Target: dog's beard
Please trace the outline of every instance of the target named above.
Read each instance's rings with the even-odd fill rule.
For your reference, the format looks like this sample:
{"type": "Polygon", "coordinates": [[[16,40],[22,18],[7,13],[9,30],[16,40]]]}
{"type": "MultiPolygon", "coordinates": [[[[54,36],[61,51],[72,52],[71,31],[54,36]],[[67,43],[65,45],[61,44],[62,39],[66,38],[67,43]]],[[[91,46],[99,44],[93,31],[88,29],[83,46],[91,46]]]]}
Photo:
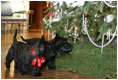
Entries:
{"type": "Polygon", "coordinates": [[[72,51],[73,47],[71,44],[67,43],[61,43],[56,45],[59,47],[56,47],[57,52],[58,52],[62,55],[68,53],[72,51]]]}
{"type": "Polygon", "coordinates": [[[68,49],[64,47],[60,47],[58,50],[58,52],[62,55],[68,53],[72,51],[72,48],[68,48],[68,49]]]}

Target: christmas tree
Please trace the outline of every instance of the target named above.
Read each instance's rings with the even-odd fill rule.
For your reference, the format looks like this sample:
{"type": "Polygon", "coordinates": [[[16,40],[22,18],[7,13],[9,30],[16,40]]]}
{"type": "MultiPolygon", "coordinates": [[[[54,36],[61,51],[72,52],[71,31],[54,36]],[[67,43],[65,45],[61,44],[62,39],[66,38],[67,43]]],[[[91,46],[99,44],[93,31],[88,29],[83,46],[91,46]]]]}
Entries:
{"type": "Polygon", "coordinates": [[[66,37],[71,36],[71,38],[73,38],[76,29],[76,36],[78,36],[78,34],[82,34],[85,33],[83,29],[82,28],[82,15],[86,13],[87,23],[87,26],[89,34],[94,37],[98,40],[102,39],[102,35],[108,31],[110,28],[112,34],[116,28],[117,22],[117,6],[116,8],[117,2],[115,1],[97,1],[98,2],[92,1],[85,1],[87,2],[81,1],[62,1],[60,2],[54,2],[53,6],[45,11],[45,13],[49,12],[48,13],[44,18],[44,22],[42,24],[43,29],[48,29],[55,33],[59,31],[61,35],[62,36],[66,37]],[[86,12],[85,11],[86,8],[86,12]]]}

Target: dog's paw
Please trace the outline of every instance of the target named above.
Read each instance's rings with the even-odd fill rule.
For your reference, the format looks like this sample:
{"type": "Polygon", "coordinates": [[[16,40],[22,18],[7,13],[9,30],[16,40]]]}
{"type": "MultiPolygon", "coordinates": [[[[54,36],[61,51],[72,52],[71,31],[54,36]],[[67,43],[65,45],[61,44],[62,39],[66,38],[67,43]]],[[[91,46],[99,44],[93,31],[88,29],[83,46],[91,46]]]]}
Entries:
{"type": "Polygon", "coordinates": [[[18,68],[18,66],[14,66],[14,69],[17,70],[18,68]]]}
{"type": "Polygon", "coordinates": [[[27,73],[26,71],[20,71],[20,74],[23,75],[27,73]]]}
{"type": "Polygon", "coordinates": [[[48,67],[49,70],[56,70],[56,69],[55,65],[54,67],[48,67]]]}
{"type": "Polygon", "coordinates": [[[38,77],[41,77],[42,75],[42,73],[40,73],[39,72],[38,77]]]}
{"type": "Polygon", "coordinates": [[[37,73],[39,74],[33,74],[34,77],[42,77],[42,73],[37,73]]]}

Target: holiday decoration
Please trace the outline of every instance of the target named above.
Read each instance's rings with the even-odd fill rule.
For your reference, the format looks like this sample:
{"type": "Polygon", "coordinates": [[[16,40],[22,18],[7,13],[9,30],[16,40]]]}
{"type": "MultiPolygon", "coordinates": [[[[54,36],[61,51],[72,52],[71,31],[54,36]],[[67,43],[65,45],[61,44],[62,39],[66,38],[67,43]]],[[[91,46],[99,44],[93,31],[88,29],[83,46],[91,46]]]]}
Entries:
{"type": "Polygon", "coordinates": [[[117,6],[116,8],[117,2],[115,1],[110,1],[112,2],[106,1],[68,1],[70,2],[64,1],[59,1],[50,8],[45,11],[50,13],[51,10],[53,10],[53,15],[54,15],[51,20],[51,24],[50,21],[50,16],[49,18],[46,14],[45,18],[47,21],[45,24],[44,22],[42,26],[46,26],[44,25],[48,26],[43,29],[50,29],[51,32],[55,30],[57,32],[59,31],[61,36],[72,38],[74,39],[74,43],[76,42],[77,34],[80,35],[87,35],[91,42],[96,46],[100,47],[102,49],[106,46],[112,41],[115,36],[113,35],[112,35],[110,40],[109,41],[109,42],[104,45],[102,43],[104,43],[104,41],[103,37],[104,37],[106,32],[110,29],[115,32],[112,34],[117,34],[116,33],[117,17],[117,6]],[[95,40],[98,41],[102,40],[102,42],[101,45],[97,45],[97,44],[93,42],[90,36],[95,37],[95,40]],[[51,25],[51,27],[49,26],[47,25],[51,25]],[[76,19],[78,20],[75,20],[76,19]],[[72,37],[69,37],[70,36],[72,37]]]}
{"type": "Polygon", "coordinates": [[[112,36],[111,29],[108,29],[108,31],[106,33],[107,39],[111,40],[110,39],[111,34],[112,36]]]}
{"type": "Polygon", "coordinates": [[[105,19],[104,17],[104,21],[108,22],[108,23],[112,21],[113,21],[114,17],[111,13],[110,15],[107,15],[105,19]]]}
{"type": "Polygon", "coordinates": [[[111,4],[115,2],[113,1],[104,1],[105,4],[110,7],[113,8],[117,7],[117,5],[113,5],[111,4]]]}
{"type": "Polygon", "coordinates": [[[93,44],[97,47],[100,47],[101,49],[101,55],[103,52],[103,48],[109,44],[114,38],[116,33],[117,27],[116,25],[116,29],[111,39],[110,38],[110,34],[111,36],[110,31],[112,30],[109,29],[107,33],[107,37],[109,37],[109,42],[107,42],[104,46],[104,34],[106,33],[103,33],[102,37],[102,41],[101,45],[96,44],[91,38],[88,32],[87,28],[87,24],[86,19],[87,21],[86,14],[86,10],[85,8],[85,13],[84,15],[83,13],[83,25],[81,25],[85,27],[84,30],[84,31],[87,35],[92,44],[93,44]],[[85,15],[85,17],[84,16],[85,15]]]}

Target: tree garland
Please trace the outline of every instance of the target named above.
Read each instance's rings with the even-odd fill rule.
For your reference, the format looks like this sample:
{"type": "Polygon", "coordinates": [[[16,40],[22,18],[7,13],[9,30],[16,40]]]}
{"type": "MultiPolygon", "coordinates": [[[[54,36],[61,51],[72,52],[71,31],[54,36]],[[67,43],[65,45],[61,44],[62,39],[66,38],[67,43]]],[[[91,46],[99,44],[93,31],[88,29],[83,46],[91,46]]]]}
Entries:
{"type": "Polygon", "coordinates": [[[110,7],[113,8],[117,7],[118,6],[114,6],[109,4],[105,1],[104,2],[105,4],[110,7]]]}
{"type": "MultiPolygon", "coordinates": [[[[106,47],[108,44],[110,44],[114,38],[117,31],[117,25],[116,25],[116,30],[114,32],[111,39],[104,45],[104,33],[102,37],[102,42],[101,45],[96,44],[91,38],[89,34],[87,29],[87,24],[86,23],[87,23],[86,21],[87,21],[87,19],[86,16],[84,17],[84,14],[83,14],[83,18],[82,19],[83,19],[83,22],[84,24],[81,25],[83,26],[83,30],[84,30],[84,32],[86,33],[91,43],[97,47],[101,48],[101,54],[102,54],[103,50],[104,47],[106,47]]],[[[86,14],[85,15],[86,15],[86,14]]]]}

